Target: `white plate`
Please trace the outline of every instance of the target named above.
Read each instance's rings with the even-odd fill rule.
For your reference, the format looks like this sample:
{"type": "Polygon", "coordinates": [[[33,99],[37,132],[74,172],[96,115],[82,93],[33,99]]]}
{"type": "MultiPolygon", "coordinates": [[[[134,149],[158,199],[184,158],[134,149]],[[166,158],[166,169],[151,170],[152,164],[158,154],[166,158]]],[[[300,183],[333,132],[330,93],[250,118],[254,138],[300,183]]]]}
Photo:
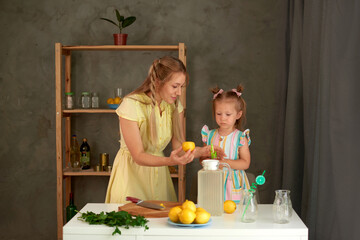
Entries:
{"type": "Polygon", "coordinates": [[[212,221],[211,217],[208,222],[204,224],[188,224],[176,223],[172,222],[168,217],[168,223],[171,225],[181,227],[191,227],[189,228],[204,227],[210,225],[212,221]]]}

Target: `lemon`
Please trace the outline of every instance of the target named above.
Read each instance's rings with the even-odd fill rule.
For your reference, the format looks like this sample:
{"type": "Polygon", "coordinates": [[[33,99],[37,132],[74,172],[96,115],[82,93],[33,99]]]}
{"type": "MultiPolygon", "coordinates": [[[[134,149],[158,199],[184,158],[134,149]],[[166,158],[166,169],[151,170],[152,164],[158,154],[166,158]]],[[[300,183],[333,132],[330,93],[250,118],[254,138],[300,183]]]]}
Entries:
{"type": "Polygon", "coordinates": [[[180,212],[181,214],[182,210],[180,206],[176,206],[176,207],[171,208],[169,212],[168,216],[171,221],[175,223],[179,221],[179,216],[178,216],[180,212]]]}
{"type": "Polygon", "coordinates": [[[196,209],[196,204],[195,206],[194,202],[187,200],[182,204],[182,208],[183,210],[187,208],[188,208],[195,213],[196,209]]]}
{"type": "Polygon", "coordinates": [[[195,213],[201,212],[205,211],[206,213],[206,210],[200,207],[198,207],[197,209],[196,207],[196,212],[195,213]]]}
{"type": "Polygon", "coordinates": [[[186,141],[188,142],[183,142],[182,145],[183,150],[186,152],[189,150],[193,151],[195,148],[195,144],[194,142],[186,141]]]}
{"type": "Polygon", "coordinates": [[[121,98],[119,97],[115,97],[114,100],[114,104],[120,104],[121,102],[121,98]]]}
{"type": "Polygon", "coordinates": [[[234,201],[230,200],[226,200],[224,203],[224,211],[229,214],[233,213],[236,209],[236,203],[234,201]]]}
{"type": "Polygon", "coordinates": [[[204,210],[205,211],[200,211],[196,212],[196,217],[194,223],[199,224],[204,224],[208,222],[210,218],[211,214],[204,210]]]}
{"type": "Polygon", "coordinates": [[[114,104],[114,99],[112,98],[108,98],[107,100],[107,104],[114,104]]]}
{"type": "Polygon", "coordinates": [[[196,216],[195,212],[188,208],[186,208],[184,209],[180,212],[178,216],[179,216],[179,219],[181,223],[186,224],[190,224],[195,220],[196,216]]]}

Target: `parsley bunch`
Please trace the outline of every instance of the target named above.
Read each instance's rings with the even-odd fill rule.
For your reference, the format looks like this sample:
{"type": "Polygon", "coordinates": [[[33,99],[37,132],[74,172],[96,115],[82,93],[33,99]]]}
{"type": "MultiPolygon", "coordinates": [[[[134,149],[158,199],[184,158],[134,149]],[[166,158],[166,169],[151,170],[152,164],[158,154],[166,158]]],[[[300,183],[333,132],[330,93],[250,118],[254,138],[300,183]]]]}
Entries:
{"type": "Polygon", "coordinates": [[[107,226],[114,227],[115,225],[115,231],[111,234],[114,235],[117,233],[121,236],[121,232],[118,227],[123,227],[126,229],[130,229],[128,228],[138,226],[146,228],[143,230],[145,231],[149,229],[149,228],[146,224],[150,221],[145,218],[145,217],[138,215],[139,216],[132,215],[129,213],[125,211],[119,211],[105,212],[107,213],[101,212],[100,214],[96,214],[90,211],[89,211],[85,213],[78,212],[82,215],[78,218],[79,220],[87,222],[92,225],[98,225],[103,224],[107,226]]]}

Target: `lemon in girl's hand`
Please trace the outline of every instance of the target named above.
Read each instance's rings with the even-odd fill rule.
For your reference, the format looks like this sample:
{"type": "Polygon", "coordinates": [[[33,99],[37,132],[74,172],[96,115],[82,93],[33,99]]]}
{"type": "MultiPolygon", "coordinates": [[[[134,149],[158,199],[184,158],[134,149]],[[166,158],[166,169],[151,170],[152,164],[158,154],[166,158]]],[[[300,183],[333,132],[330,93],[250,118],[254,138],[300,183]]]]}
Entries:
{"type": "Polygon", "coordinates": [[[234,201],[230,200],[226,200],[224,203],[224,211],[229,214],[233,213],[236,209],[236,203],[234,201]]]}
{"type": "Polygon", "coordinates": [[[199,224],[204,224],[208,222],[210,218],[211,214],[204,210],[203,211],[201,210],[202,211],[197,211],[196,213],[196,217],[194,221],[194,223],[199,224]]]}
{"type": "Polygon", "coordinates": [[[185,141],[187,142],[183,142],[182,145],[183,150],[186,152],[189,150],[193,151],[195,148],[195,143],[190,141],[185,141]]]}
{"type": "Polygon", "coordinates": [[[180,206],[176,206],[176,207],[171,208],[169,212],[168,216],[171,221],[175,223],[179,221],[179,215],[178,217],[179,213],[183,212],[182,211],[182,208],[180,206]]]}
{"type": "Polygon", "coordinates": [[[185,224],[189,224],[193,223],[194,219],[195,221],[196,216],[195,212],[188,208],[186,208],[184,209],[180,212],[178,216],[179,216],[179,219],[181,223],[185,224]]]}
{"type": "Polygon", "coordinates": [[[195,214],[196,210],[196,204],[195,206],[194,202],[187,200],[184,202],[183,201],[182,208],[183,210],[187,208],[194,212],[195,214]]]}

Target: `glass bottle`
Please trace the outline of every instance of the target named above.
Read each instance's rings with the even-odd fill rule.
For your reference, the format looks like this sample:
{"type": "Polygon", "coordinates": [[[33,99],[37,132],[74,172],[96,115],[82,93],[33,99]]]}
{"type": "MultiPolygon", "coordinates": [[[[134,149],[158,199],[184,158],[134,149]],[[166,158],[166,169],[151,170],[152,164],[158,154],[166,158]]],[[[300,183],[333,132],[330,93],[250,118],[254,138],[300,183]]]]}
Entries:
{"type": "MultiPolygon", "coordinates": [[[[218,160],[202,160],[203,169],[198,172],[198,206],[203,208],[207,211],[214,216],[219,216],[223,214],[224,194],[224,171],[218,168],[220,164],[218,160]]],[[[222,165],[226,165],[231,172],[231,169],[229,165],[225,163],[221,163],[222,165]]]]}
{"type": "Polygon", "coordinates": [[[243,193],[243,198],[240,202],[240,207],[239,205],[240,211],[240,220],[243,222],[250,223],[256,221],[258,213],[258,207],[256,197],[256,195],[252,193],[247,190],[244,190],[243,193]]]}
{"type": "Polygon", "coordinates": [[[76,213],[77,208],[76,207],[74,204],[73,193],[70,193],[70,200],[69,204],[66,208],[66,220],[67,222],[71,220],[73,216],[75,216],[77,212],[76,213]]]}
{"type": "Polygon", "coordinates": [[[99,98],[97,93],[95,92],[92,93],[91,103],[91,107],[94,108],[99,108],[99,98]]]}
{"type": "Polygon", "coordinates": [[[273,205],[273,218],[275,223],[283,224],[289,222],[292,215],[292,203],[290,197],[290,191],[288,190],[276,190],[275,193],[275,199],[273,205]]]}
{"type": "Polygon", "coordinates": [[[80,154],[79,147],[76,135],[72,135],[70,146],[70,161],[71,167],[73,171],[79,171],[81,168],[80,158],[80,154]]]}
{"type": "Polygon", "coordinates": [[[88,92],[82,92],[81,99],[81,107],[85,109],[90,108],[90,93],[88,92]]]}
{"type": "Polygon", "coordinates": [[[72,92],[66,92],[65,95],[65,109],[73,109],[74,107],[74,102],[75,104],[74,97],[74,93],[72,92]]]}
{"type": "Polygon", "coordinates": [[[82,168],[83,169],[90,169],[90,147],[88,143],[86,138],[83,138],[83,141],[80,147],[80,151],[81,157],[80,157],[82,168]]]}

